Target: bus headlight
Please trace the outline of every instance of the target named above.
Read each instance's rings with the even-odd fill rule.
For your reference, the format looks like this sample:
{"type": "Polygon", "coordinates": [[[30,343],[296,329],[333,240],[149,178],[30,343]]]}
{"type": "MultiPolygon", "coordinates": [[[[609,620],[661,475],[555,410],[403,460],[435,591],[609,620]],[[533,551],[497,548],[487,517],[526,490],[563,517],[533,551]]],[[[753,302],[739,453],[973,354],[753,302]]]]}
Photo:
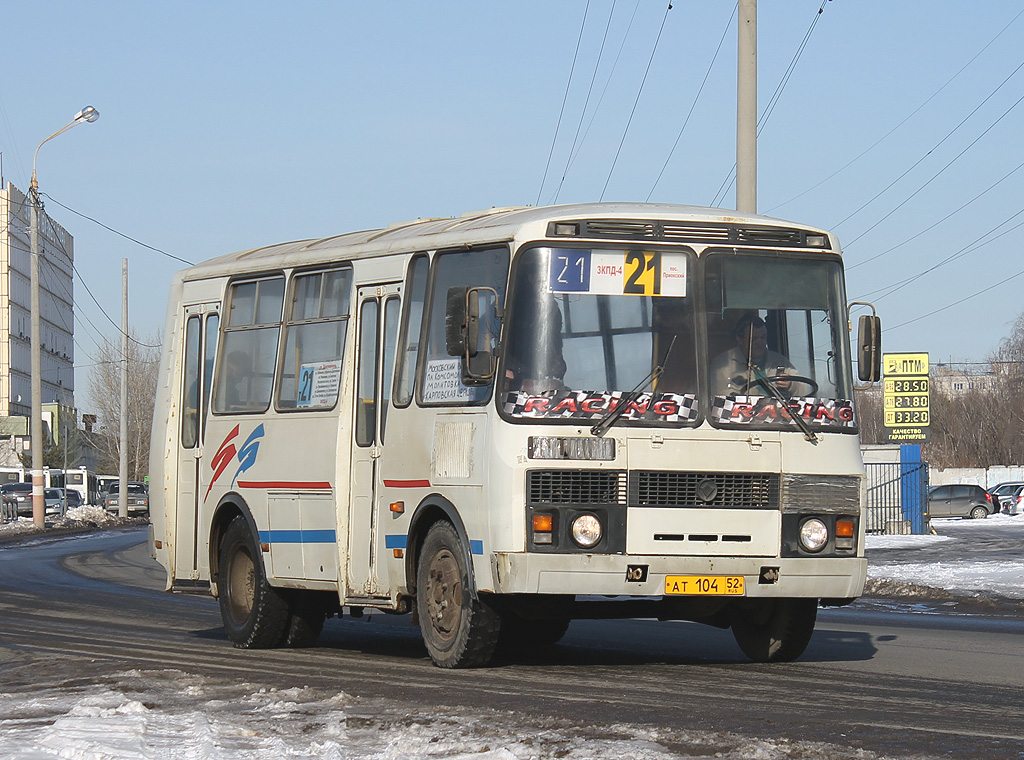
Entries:
{"type": "Polygon", "coordinates": [[[588,549],[593,547],[598,544],[602,536],[602,529],[601,524],[597,517],[591,514],[584,514],[577,517],[571,524],[571,534],[573,539],[580,547],[588,549]]]}
{"type": "Polygon", "coordinates": [[[811,518],[803,522],[800,527],[799,538],[800,543],[803,549],[809,552],[818,552],[827,544],[829,536],[828,528],[822,520],[815,518],[811,518]]]}

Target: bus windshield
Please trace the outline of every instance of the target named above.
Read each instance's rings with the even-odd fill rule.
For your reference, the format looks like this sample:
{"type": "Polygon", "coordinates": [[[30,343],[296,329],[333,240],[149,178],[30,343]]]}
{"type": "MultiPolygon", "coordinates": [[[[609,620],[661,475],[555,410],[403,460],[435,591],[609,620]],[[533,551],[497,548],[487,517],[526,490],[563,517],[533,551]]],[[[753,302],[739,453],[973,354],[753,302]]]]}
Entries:
{"type": "Polygon", "coordinates": [[[505,415],[531,420],[599,420],[622,403],[627,406],[620,419],[626,424],[698,425],[704,418],[719,426],[794,428],[793,414],[819,429],[854,430],[843,314],[841,273],[838,260],[759,253],[715,252],[697,258],[689,248],[575,248],[535,247],[521,252],[513,272],[505,326],[500,398],[505,415]]]}

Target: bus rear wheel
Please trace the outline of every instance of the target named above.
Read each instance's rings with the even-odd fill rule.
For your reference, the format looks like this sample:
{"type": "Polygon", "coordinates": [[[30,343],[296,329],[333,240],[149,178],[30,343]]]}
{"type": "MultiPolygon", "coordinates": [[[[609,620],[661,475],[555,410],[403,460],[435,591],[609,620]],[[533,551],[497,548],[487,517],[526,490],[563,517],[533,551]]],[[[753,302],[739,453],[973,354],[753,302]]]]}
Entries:
{"type": "Polygon", "coordinates": [[[735,611],[731,625],[734,636],[742,651],[754,662],[787,662],[796,660],[805,650],[814,631],[818,600],[812,599],[786,599],[766,600],[754,605],[745,605],[735,611]]]}
{"type": "Polygon", "coordinates": [[[284,597],[268,583],[262,566],[260,550],[245,519],[239,516],[232,521],[225,532],[219,551],[218,594],[222,618],[227,635],[235,647],[256,649],[277,647],[285,637],[289,619],[289,606],[284,597]]]}
{"type": "Polygon", "coordinates": [[[434,664],[444,668],[467,668],[488,664],[497,645],[501,623],[498,613],[480,597],[470,591],[469,574],[465,551],[453,526],[446,522],[437,522],[429,529],[420,552],[417,570],[416,604],[423,641],[434,664]]]}

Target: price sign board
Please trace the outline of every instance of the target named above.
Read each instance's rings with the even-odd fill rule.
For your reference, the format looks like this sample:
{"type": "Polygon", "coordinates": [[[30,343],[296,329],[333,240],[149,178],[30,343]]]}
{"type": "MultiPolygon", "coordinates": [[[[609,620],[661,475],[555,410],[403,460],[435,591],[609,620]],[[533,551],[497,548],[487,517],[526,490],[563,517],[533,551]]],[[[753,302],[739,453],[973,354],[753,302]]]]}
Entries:
{"type": "Polygon", "coordinates": [[[900,443],[918,443],[928,440],[930,416],[930,390],[928,360],[928,353],[883,354],[883,420],[889,442],[900,443]]]}

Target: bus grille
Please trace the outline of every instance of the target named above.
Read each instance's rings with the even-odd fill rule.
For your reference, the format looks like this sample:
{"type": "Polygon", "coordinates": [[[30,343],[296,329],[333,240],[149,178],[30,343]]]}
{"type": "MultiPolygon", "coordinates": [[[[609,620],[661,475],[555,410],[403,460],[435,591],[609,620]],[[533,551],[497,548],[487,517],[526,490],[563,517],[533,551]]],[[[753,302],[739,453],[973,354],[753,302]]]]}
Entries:
{"type": "Polygon", "coordinates": [[[533,505],[542,504],[605,504],[626,506],[626,475],[623,471],[559,469],[561,470],[536,470],[528,472],[528,502],[533,505]]]}
{"type": "Polygon", "coordinates": [[[780,475],[768,473],[714,473],[663,471],[637,471],[630,477],[629,502],[633,506],[656,507],[678,507],[779,509],[780,475]]]}

